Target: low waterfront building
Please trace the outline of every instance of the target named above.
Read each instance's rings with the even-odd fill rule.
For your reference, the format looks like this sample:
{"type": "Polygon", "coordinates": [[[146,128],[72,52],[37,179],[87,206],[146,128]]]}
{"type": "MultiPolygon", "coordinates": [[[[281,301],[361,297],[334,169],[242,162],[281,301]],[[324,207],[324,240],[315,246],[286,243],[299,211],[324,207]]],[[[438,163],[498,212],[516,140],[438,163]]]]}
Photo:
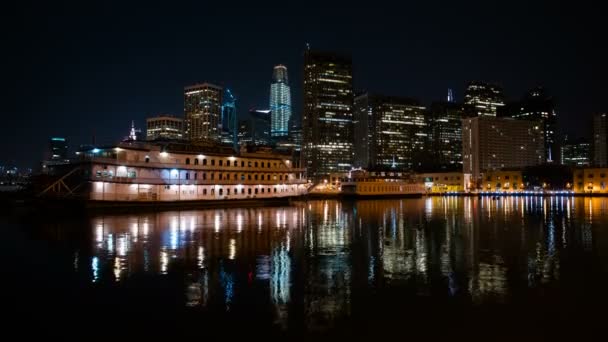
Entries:
{"type": "Polygon", "coordinates": [[[434,194],[453,193],[465,192],[465,180],[463,172],[440,172],[438,173],[421,173],[416,175],[417,182],[423,184],[426,192],[434,194]]]}
{"type": "Polygon", "coordinates": [[[578,168],[573,171],[573,190],[575,194],[608,194],[608,167],[597,168],[578,168]]]}
{"type": "Polygon", "coordinates": [[[523,174],[521,170],[493,170],[485,172],[482,176],[483,181],[482,184],[482,191],[499,192],[520,192],[525,189],[525,185],[523,181],[523,174]]]}

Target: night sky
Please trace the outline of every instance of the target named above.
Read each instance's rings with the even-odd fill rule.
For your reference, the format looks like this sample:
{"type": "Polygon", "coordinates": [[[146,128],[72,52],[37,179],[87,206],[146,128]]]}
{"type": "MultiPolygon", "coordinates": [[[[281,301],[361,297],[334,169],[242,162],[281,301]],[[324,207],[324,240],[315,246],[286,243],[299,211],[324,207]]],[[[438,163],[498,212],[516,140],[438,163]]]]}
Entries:
{"type": "Polygon", "coordinates": [[[416,97],[426,104],[444,98],[448,88],[453,88],[457,100],[461,101],[467,80],[478,80],[499,83],[504,87],[508,100],[517,100],[531,87],[542,85],[556,100],[561,130],[575,136],[588,135],[592,113],[607,110],[606,100],[608,72],[606,25],[603,10],[578,4],[580,8],[562,7],[555,1],[535,5],[506,2],[499,6],[487,0],[483,5],[466,5],[454,0],[448,5],[426,1],[424,5],[396,5],[375,1],[360,5],[349,2],[327,6],[329,2],[291,1],[263,4],[253,1],[241,6],[239,1],[204,1],[181,3],[177,1],[126,3],[105,1],[95,6],[83,1],[73,3],[20,1],[2,5],[1,16],[2,117],[3,133],[0,137],[0,165],[34,166],[41,159],[50,136],[68,137],[73,152],[79,144],[90,143],[94,134],[98,143],[112,143],[127,135],[132,120],[143,130],[146,117],[160,113],[183,115],[183,86],[208,80],[231,88],[238,98],[237,107],[241,116],[251,107],[268,108],[269,89],[273,65],[281,63],[288,67],[294,110],[299,118],[302,106],[301,88],[303,55],[306,42],[313,48],[352,53],[355,90],[366,90],[393,95],[416,97]]]}

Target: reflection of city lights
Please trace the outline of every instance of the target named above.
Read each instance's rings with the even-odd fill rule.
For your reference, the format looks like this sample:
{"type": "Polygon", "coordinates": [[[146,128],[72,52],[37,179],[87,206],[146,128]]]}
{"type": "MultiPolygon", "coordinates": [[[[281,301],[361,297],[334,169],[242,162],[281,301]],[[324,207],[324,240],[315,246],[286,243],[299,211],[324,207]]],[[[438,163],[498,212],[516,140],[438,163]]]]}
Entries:
{"type": "Polygon", "coordinates": [[[113,235],[112,234],[108,234],[107,239],[107,250],[109,253],[113,253],[114,249],[113,239],[113,235]]]}
{"type": "Polygon", "coordinates": [[[215,220],[214,224],[215,232],[218,233],[220,229],[220,215],[218,214],[215,215],[215,220]]]}
{"type": "Polygon", "coordinates": [[[93,274],[93,278],[92,282],[96,282],[98,280],[99,276],[99,260],[96,256],[92,258],[91,265],[92,270],[93,274]]]}
{"type": "Polygon", "coordinates": [[[177,249],[178,243],[178,229],[177,224],[173,225],[172,223],[170,233],[170,248],[173,250],[177,249]]]}
{"type": "Polygon", "coordinates": [[[262,218],[262,214],[261,211],[258,215],[258,230],[261,230],[262,228],[262,222],[263,224],[262,218]]]}
{"type": "Polygon", "coordinates": [[[114,271],[115,281],[119,281],[120,280],[121,270],[120,259],[117,257],[115,257],[114,260],[114,271]]]}
{"type": "Polygon", "coordinates": [[[133,242],[137,242],[137,240],[139,232],[139,227],[137,223],[133,223],[131,229],[131,235],[133,238],[133,242]]]}
{"type": "Polygon", "coordinates": [[[127,253],[127,243],[126,238],[125,236],[121,236],[117,238],[117,254],[120,256],[125,256],[127,253]]]}
{"type": "Polygon", "coordinates": [[[167,252],[165,250],[161,250],[160,255],[160,270],[161,274],[165,274],[167,273],[168,261],[169,261],[167,252]]]}
{"type": "Polygon", "coordinates": [[[234,260],[236,256],[236,240],[234,239],[230,239],[229,246],[229,258],[230,260],[234,260]]]}
{"type": "Polygon", "coordinates": [[[204,263],[205,259],[204,254],[204,250],[203,246],[199,246],[198,248],[197,259],[197,264],[200,269],[204,268],[204,263]]]}
{"type": "Polygon", "coordinates": [[[149,232],[149,226],[147,222],[146,222],[144,223],[143,224],[143,235],[145,240],[147,240],[147,239],[149,232]]]}
{"type": "Polygon", "coordinates": [[[96,235],[95,233],[96,238],[96,242],[99,244],[101,244],[103,241],[103,224],[100,224],[96,225],[96,235]]]}
{"type": "Polygon", "coordinates": [[[238,215],[237,213],[237,232],[240,233],[242,232],[243,226],[243,216],[240,212],[238,215]]]}

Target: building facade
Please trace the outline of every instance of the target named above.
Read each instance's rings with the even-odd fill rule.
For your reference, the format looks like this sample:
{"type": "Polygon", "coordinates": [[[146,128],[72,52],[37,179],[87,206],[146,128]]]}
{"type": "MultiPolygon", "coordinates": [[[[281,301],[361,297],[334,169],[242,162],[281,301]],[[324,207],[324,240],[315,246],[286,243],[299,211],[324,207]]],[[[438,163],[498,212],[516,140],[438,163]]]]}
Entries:
{"type": "Polygon", "coordinates": [[[482,191],[495,192],[520,192],[525,190],[525,186],[523,178],[523,174],[521,170],[491,170],[484,173],[481,188],[482,191]]]}
{"type": "Polygon", "coordinates": [[[541,164],[544,160],[544,142],[542,130],[539,122],[519,120],[505,118],[485,117],[480,117],[463,119],[463,169],[466,177],[468,174],[474,184],[480,185],[483,173],[489,171],[507,168],[521,168],[541,164]]]}
{"type": "Polygon", "coordinates": [[[353,162],[353,166],[359,168],[367,168],[371,166],[370,155],[371,132],[370,128],[372,109],[369,104],[369,96],[367,93],[363,93],[354,98],[353,119],[354,157],[353,162]]]}
{"type": "MultiPolygon", "coordinates": [[[[357,99],[367,104],[369,116],[369,164],[375,169],[410,170],[416,166],[419,154],[423,153],[427,144],[429,136],[429,127],[425,107],[415,100],[407,98],[372,95],[361,95],[357,99]],[[363,96],[368,98],[363,100],[363,96]]],[[[355,144],[362,144],[361,140],[355,140],[355,144]]],[[[359,112],[365,112],[362,108],[359,112]]]]}
{"type": "Polygon", "coordinates": [[[439,166],[462,170],[462,165],[463,161],[462,154],[462,120],[464,116],[464,110],[462,105],[452,102],[437,102],[432,104],[430,109],[431,121],[431,141],[432,151],[439,166]]]}
{"type": "Polygon", "coordinates": [[[502,88],[497,85],[480,82],[470,82],[467,86],[465,93],[464,103],[470,116],[497,116],[498,108],[504,106],[505,102],[502,88]]]}
{"type": "Polygon", "coordinates": [[[592,162],[591,153],[591,144],[585,139],[578,139],[578,140],[570,142],[566,140],[561,147],[561,165],[582,167],[585,166],[591,166],[592,162]]]}
{"type": "Polygon", "coordinates": [[[271,110],[261,110],[251,109],[249,113],[250,128],[251,132],[250,134],[253,145],[271,145],[272,141],[271,136],[271,110]]]}
{"type": "Polygon", "coordinates": [[[541,127],[543,132],[545,145],[545,162],[551,163],[560,161],[560,150],[557,138],[557,115],[554,106],[554,102],[552,98],[547,96],[543,88],[537,87],[525,94],[521,101],[511,105],[506,115],[517,119],[541,122],[541,127]]]}
{"type": "Polygon", "coordinates": [[[220,128],[222,113],[223,87],[208,83],[203,83],[190,86],[184,88],[185,127],[185,134],[186,138],[193,142],[208,141],[214,141],[216,142],[220,140],[220,128]]]}
{"type": "Polygon", "coordinates": [[[426,192],[434,194],[453,193],[460,193],[465,191],[465,179],[462,172],[438,172],[436,173],[421,173],[416,175],[417,182],[423,184],[426,192]]]}
{"type": "Polygon", "coordinates": [[[151,117],[146,119],[146,140],[150,141],[162,139],[173,140],[182,140],[184,137],[183,125],[184,127],[184,119],[166,115],[159,115],[161,116],[151,117]]]}
{"type": "Polygon", "coordinates": [[[271,135],[274,137],[286,137],[289,132],[289,124],[292,113],[291,96],[290,85],[289,87],[287,68],[281,64],[274,67],[272,81],[270,89],[270,109],[272,113],[271,124],[271,135]]]}
{"type": "Polygon", "coordinates": [[[353,114],[352,63],[351,58],[333,53],[307,50],[304,56],[304,77],[303,81],[304,101],[302,121],[303,139],[302,153],[303,163],[306,168],[310,178],[319,179],[331,173],[350,170],[353,162],[353,114]]]}
{"type": "Polygon", "coordinates": [[[49,153],[50,155],[48,159],[52,161],[63,161],[68,159],[68,143],[66,139],[62,137],[52,137],[49,141],[49,153]]]}
{"type": "Polygon", "coordinates": [[[583,194],[608,194],[608,168],[604,167],[603,168],[595,167],[590,168],[578,168],[573,171],[573,189],[574,193],[583,194]]]}
{"type": "Polygon", "coordinates": [[[594,115],[593,120],[593,163],[595,166],[604,167],[608,166],[608,114],[604,113],[600,114],[594,115]]]}

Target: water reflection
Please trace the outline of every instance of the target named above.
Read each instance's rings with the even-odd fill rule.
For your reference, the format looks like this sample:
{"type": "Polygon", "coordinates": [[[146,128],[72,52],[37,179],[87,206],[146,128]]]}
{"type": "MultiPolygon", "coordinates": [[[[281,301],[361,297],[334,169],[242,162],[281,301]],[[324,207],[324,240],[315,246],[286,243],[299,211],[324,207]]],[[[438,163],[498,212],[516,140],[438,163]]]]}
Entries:
{"type": "Polygon", "coordinates": [[[75,258],[90,257],[75,271],[88,273],[89,282],[121,285],[137,275],[164,277],[177,274],[183,277],[184,306],[210,310],[233,311],[253,296],[265,296],[273,314],[273,322],[286,329],[292,323],[290,316],[302,317],[306,330],[323,331],[337,320],[352,315],[357,296],[393,288],[418,296],[437,295],[470,299],[474,303],[505,303],[523,291],[536,289],[560,281],[564,271],[562,265],[570,253],[603,253],[593,247],[601,243],[601,228],[608,222],[608,199],[517,197],[500,199],[482,198],[435,197],[417,200],[381,200],[350,202],[328,200],[305,202],[282,208],[228,209],[166,212],[119,216],[100,216],[90,219],[91,241],[82,251],[74,251],[75,258]]]}

